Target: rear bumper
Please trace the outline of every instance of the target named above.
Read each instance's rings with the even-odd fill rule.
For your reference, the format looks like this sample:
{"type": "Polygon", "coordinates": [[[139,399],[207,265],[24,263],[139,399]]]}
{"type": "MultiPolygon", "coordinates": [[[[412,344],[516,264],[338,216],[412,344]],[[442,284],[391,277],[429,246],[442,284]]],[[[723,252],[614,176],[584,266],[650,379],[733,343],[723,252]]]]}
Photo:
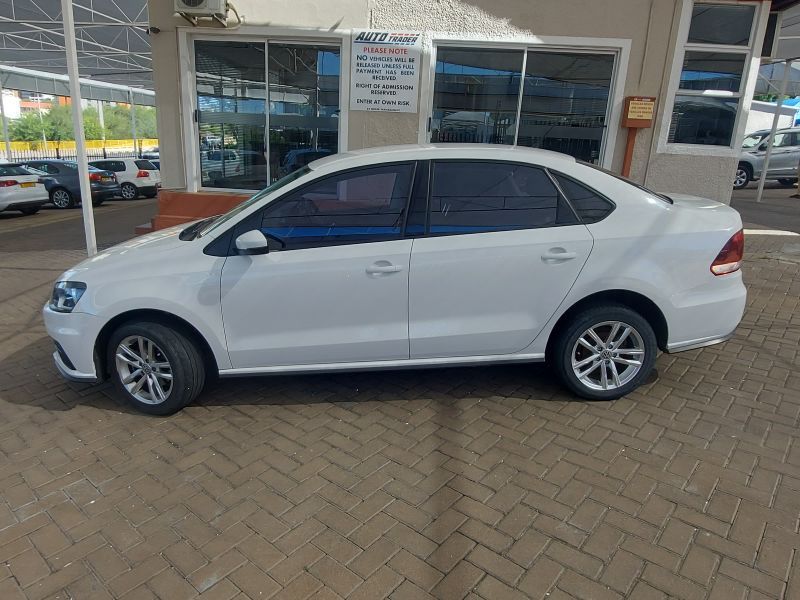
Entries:
{"type": "Polygon", "coordinates": [[[94,188],[91,189],[91,193],[92,199],[97,200],[104,200],[112,198],[116,196],[120,195],[120,186],[112,186],[114,187],[94,188]]]}
{"type": "Polygon", "coordinates": [[[155,184],[137,186],[139,192],[143,195],[153,195],[157,193],[161,186],[160,182],[155,184]]]}

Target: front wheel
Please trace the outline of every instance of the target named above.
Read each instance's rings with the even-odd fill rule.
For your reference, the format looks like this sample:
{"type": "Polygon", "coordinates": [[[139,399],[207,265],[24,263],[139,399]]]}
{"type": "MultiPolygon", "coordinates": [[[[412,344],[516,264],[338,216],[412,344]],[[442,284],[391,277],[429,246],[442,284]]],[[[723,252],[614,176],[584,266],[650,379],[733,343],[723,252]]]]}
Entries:
{"type": "Polygon", "coordinates": [[[155,322],[139,322],[123,325],[111,336],[107,350],[107,364],[119,394],[139,411],[156,415],[167,415],[175,413],[194,400],[202,390],[205,380],[204,362],[195,343],[180,331],[155,322]]]}
{"type": "Polygon", "coordinates": [[[645,381],[653,369],[658,348],[656,337],[650,324],[638,313],[622,305],[606,305],[588,309],[576,315],[559,333],[549,358],[566,387],[581,397],[592,400],[611,400],[624,396],[638,387],[645,381]]]}
{"type": "Polygon", "coordinates": [[[125,182],[121,187],[121,196],[126,200],[135,200],[138,196],[138,189],[133,184],[125,182]]]}
{"type": "Polygon", "coordinates": [[[57,188],[50,193],[51,202],[59,209],[64,209],[73,208],[76,204],[75,199],[69,191],[63,188],[57,188]]]}
{"type": "Polygon", "coordinates": [[[22,214],[27,216],[34,215],[39,212],[40,208],[40,205],[35,207],[21,208],[20,211],[22,214]]]}
{"type": "Polygon", "coordinates": [[[752,169],[746,164],[738,164],[734,177],[733,187],[737,190],[745,188],[752,178],[752,169]]]}

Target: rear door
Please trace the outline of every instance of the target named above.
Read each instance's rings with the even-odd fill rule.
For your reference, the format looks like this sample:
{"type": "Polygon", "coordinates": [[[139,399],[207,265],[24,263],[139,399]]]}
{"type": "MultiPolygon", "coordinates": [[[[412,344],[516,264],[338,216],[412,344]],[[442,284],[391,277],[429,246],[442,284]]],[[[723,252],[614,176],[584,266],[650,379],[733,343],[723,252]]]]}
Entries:
{"type": "Polygon", "coordinates": [[[770,158],[769,175],[774,177],[781,176],[787,176],[796,177],[797,173],[798,165],[800,161],[800,143],[797,132],[793,131],[787,131],[783,132],[777,132],[774,139],[772,153],[770,158]]]}
{"type": "Polygon", "coordinates": [[[427,219],[420,218],[427,213],[417,197],[412,207],[408,232],[423,231],[412,247],[409,292],[409,330],[411,359],[422,358],[508,354],[521,351],[532,342],[567,294],[591,252],[593,241],[587,227],[579,222],[544,169],[525,164],[487,161],[434,161],[431,166],[427,219]]]}

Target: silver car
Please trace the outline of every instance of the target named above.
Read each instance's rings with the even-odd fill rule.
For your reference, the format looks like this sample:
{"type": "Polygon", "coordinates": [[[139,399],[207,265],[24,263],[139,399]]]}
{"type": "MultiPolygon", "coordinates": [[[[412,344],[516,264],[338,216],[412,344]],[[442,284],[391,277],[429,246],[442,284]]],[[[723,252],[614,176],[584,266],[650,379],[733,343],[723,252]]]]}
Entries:
{"type": "MultiPolygon", "coordinates": [[[[782,185],[789,187],[797,181],[798,164],[800,163],[800,128],[788,128],[777,130],[774,138],[767,179],[776,180],[782,185]]],[[[770,130],[760,130],[752,133],[745,137],[736,172],[734,178],[734,189],[744,188],[750,181],[760,179],[765,157],[770,130]]]]}

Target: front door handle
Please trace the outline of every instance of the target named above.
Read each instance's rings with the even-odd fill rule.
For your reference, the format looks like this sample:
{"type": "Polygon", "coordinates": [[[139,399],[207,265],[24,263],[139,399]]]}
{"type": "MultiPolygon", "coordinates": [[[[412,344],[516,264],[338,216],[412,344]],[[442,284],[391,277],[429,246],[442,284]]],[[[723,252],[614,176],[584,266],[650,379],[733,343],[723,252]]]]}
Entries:
{"type": "Polygon", "coordinates": [[[387,274],[399,272],[403,270],[403,267],[399,265],[394,265],[386,261],[379,261],[366,268],[367,274],[387,274]]]}
{"type": "Polygon", "coordinates": [[[553,248],[542,254],[542,261],[547,262],[558,262],[571,260],[577,257],[577,253],[573,252],[568,252],[562,248],[553,248]]]}

